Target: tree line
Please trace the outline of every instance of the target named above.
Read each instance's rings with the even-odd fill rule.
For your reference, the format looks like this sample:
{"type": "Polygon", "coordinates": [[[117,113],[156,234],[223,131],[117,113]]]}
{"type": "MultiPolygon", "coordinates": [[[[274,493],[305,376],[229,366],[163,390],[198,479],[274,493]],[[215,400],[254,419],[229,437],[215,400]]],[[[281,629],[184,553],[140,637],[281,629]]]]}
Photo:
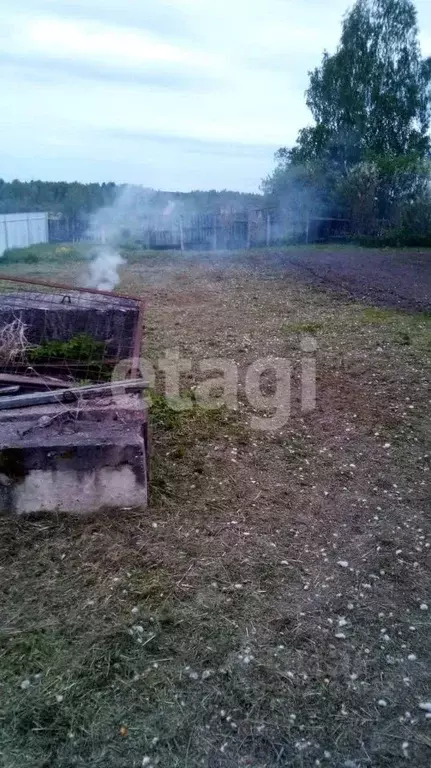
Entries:
{"type": "Polygon", "coordinates": [[[188,193],[159,191],[135,185],[123,185],[112,182],[104,183],[54,182],[35,180],[24,182],[16,179],[10,182],[0,179],[0,213],[11,213],[35,211],[47,211],[53,219],[60,217],[85,225],[91,214],[102,208],[111,207],[121,198],[123,192],[127,192],[128,205],[136,211],[140,210],[143,215],[150,212],[155,215],[162,214],[167,207],[176,207],[179,213],[218,213],[222,210],[241,210],[261,204],[262,196],[258,194],[249,194],[226,190],[193,191],[188,193]]]}
{"type": "Polygon", "coordinates": [[[295,146],[277,151],[275,171],[263,182],[263,190],[270,201],[301,221],[311,215],[350,219],[352,235],[411,244],[431,241],[430,144],[431,58],[421,58],[416,9],[413,0],[358,0],[342,21],[341,40],[333,56],[325,51],[319,66],[310,72],[306,101],[314,120],[313,124],[300,130],[295,146]]]}
{"type": "Polygon", "coordinates": [[[334,55],[324,51],[320,65],[310,72],[306,100],[313,119],[312,124],[300,130],[295,145],[278,149],[275,169],[262,183],[263,196],[227,191],[166,192],[112,183],[93,184],[33,181],[28,182],[0,180],[0,213],[39,210],[49,211],[56,239],[70,239],[83,235],[93,212],[114,205],[126,188],[136,216],[157,215],[168,209],[180,214],[210,214],[254,208],[270,207],[277,210],[279,218],[297,223],[301,232],[309,219],[323,217],[349,221],[349,234],[362,240],[406,244],[431,244],[430,136],[431,100],[431,59],[421,56],[416,8],[413,0],[357,0],[343,20],[340,41],[334,55]]]}

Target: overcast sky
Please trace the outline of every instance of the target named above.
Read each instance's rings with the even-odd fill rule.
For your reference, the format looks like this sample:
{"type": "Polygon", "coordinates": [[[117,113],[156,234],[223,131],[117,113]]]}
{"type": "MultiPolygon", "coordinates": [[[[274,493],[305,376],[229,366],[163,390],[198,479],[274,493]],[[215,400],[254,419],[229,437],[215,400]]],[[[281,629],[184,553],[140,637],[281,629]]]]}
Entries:
{"type": "MultiPolygon", "coordinates": [[[[125,182],[169,190],[221,188],[257,191],[261,180],[273,167],[273,152],[280,146],[293,144],[299,128],[311,121],[304,99],[308,70],[318,64],[324,47],[333,52],[339,38],[341,16],[351,4],[346,0],[146,0],[14,0],[7,11],[5,2],[0,21],[2,82],[0,142],[0,175],[4,178],[125,182]]],[[[431,55],[431,0],[417,0],[423,55],[431,55]]]]}

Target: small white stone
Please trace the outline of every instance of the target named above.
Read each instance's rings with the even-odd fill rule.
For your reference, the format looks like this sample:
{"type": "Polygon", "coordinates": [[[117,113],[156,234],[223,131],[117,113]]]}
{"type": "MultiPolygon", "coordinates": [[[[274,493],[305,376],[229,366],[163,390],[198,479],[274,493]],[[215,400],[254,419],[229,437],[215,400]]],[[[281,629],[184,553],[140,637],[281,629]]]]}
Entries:
{"type": "Polygon", "coordinates": [[[136,607],[132,608],[132,614],[136,615],[137,614],[139,610],[138,607],[134,606],[136,607]]]}
{"type": "Polygon", "coordinates": [[[422,603],[420,606],[420,610],[426,612],[424,611],[428,611],[428,605],[426,603],[422,603]]]}
{"type": "Polygon", "coordinates": [[[60,694],[58,694],[57,696],[56,694],[56,699],[57,703],[59,703],[63,702],[64,698],[64,696],[60,694]]]}
{"type": "Polygon", "coordinates": [[[336,633],[335,636],[335,638],[340,639],[346,639],[346,635],[343,633],[336,633]]]}
{"type": "Polygon", "coordinates": [[[386,700],[382,699],[378,700],[378,706],[379,706],[383,708],[387,707],[387,703],[386,700]]]}
{"type": "Polygon", "coordinates": [[[144,768],[151,765],[151,758],[147,756],[144,756],[142,762],[142,768],[144,768]]]}
{"type": "Polygon", "coordinates": [[[417,660],[417,656],[414,654],[409,654],[407,658],[409,659],[407,660],[413,662],[417,660]]]}
{"type": "Polygon", "coordinates": [[[338,565],[343,568],[348,568],[349,566],[349,562],[345,560],[341,560],[337,562],[338,565]]]}
{"type": "Polygon", "coordinates": [[[20,686],[22,690],[27,690],[30,686],[30,680],[26,679],[21,682],[20,686]]]}
{"type": "Polygon", "coordinates": [[[429,702],[423,702],[419,704],[419,708],[426,712],[431,713],[431,701],[429,702]]]}

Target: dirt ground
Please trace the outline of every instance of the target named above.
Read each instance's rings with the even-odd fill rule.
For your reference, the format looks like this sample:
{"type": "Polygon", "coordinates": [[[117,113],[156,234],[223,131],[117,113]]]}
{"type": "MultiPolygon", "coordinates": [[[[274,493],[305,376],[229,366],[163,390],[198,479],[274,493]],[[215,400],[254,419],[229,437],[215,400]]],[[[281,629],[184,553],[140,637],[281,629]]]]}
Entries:
{"type": "MultiPolygon", "coordinates": [[[[155,364],[167,350],[176,350],[192,363],[181,384],[193,400],[200,360],[218,357],[235,363],[239,371],[238,409],[172,411],[159,395],[150,411],[153,428],[150,509],[101,520],[1,520],[1,644],[0,763],[7,768],[138,767],[274,768],[278,766],[343,768],[424,767],[431,763],[430,721],[425,704],[431,709],[429,463],[429,386],[431,331],[429,315],[414,310],[430,301],[424,290],[425,259],[409,287],[402,277],[384,285],[376,271],[369,291],[354,290],[352,275],[328,293],[319,276],[310,283],[306,271],[286,266],[297,258],[270,250],[217,258],[166,254],[137,258],[124,270],[121,290],[142,294],[148,301],[143,353],[155,364]],[[246,370],[255,360],[272,356],[292,361],[291,417],[281,429],[253,429],[252,416],[272,416],[251,406],[244,392],[246,370]],[[317,403],[310,413],[301,410],[302,339],[312,336],[316,339],[317,403]],[[395,311],[385,291],[411,312],[395,311]]],[[[325,272],[338,269],[341,251],[336,250],[325,272]]],[[[263,390],[270,398],[274,382],[264,380],[263,390]]],[[[309,257],[315,266],[323,252],[318,249],[309,257]]]]}
{"type": "MultiPolygon", "coordinates": [[[[281,251],[273,248],[269,256],[272,269],[281,269],[284,274],[290,274],[310,284],[328,289],[382,306],[423,311],[431,309],[431,261],[429,251],[420,251],[409,249],[374,249],[345,246],[324,245],[298,248],[291,248],[281,251]]],[[[260,260],[268,264],[268,252],[260,260]]]]}

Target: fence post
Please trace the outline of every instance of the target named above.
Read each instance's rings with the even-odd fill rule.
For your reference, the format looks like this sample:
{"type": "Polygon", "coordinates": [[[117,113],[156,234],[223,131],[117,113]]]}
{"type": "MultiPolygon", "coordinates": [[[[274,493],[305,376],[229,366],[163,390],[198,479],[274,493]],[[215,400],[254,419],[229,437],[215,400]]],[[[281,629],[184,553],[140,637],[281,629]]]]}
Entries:
{"type": "Polygon", "coordinates": [[[250,249],[251,245],[251,230],[250,213],[251,212],[247,211],[247,246],[246,244],[247,249],[250,249]]]}
{"type": "Polygon", "coordinates": [[[271,216],[269,211],[267,212],[266,223],[266,246],[269,247],[271,242],[271,216]]]}
{"type": "Polygon", "coordinates": [[[216,251],[217,249],[217,216],[215,213],[213,216],[213,250],[216,251]]]}
{"type": "Polygon", "coordinates": [[[309,229],[310,221],[309,212],[307,212],[306,224],[305,229],[305,241],[308,246],[309,243],[309,229]]]}
{"type": "Polygon", "coordinates": [[[183,217],[181,214],[179,221],[180,241],[180,246],[181,252],[184,252],[184,244],[183,225],[183,217]]]}
{"type": "Polygon", "coordinates": [[[30,224],[30,220],[29,215],[28,213],[26,216],[26,220],[27,240],[27,246],[29,246],[33,243],[31,243],[30,224]]]}

